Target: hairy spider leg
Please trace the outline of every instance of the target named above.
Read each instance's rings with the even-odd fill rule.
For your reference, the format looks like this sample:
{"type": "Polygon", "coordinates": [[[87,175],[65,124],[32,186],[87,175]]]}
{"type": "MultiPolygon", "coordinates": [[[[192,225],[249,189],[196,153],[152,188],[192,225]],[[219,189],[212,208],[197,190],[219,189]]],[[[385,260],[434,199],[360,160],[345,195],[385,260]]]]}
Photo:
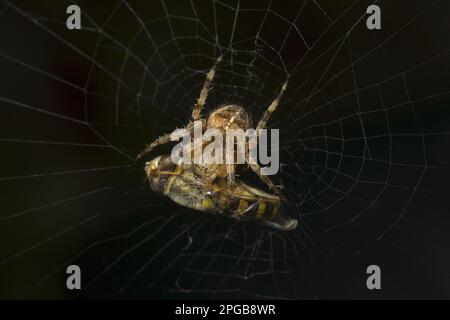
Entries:
{"type": "Polygon", "coordinates": [[[136,157],[136,161],[138,161],[144,157],[144,156],[150,152],[156,147],[160,145],[165,144],[171,141],[171,134],[164,134],[164,135],[159,137],[151,143],[136,157]]]}
{"type": "MultiPolygon", "coordinates": [[[[220,55],[207,75],[204,85],[199,98],[192,112],[192,120],[199,120],[200,118],[201,111],[206,101],[207,95],[215,74],[216,66],[222,61],[223,55],[220,55]]],[[[160,145],[165,144],[171,141],[171,134],[166,134],[156,139],[156,140],[151,143],[136,157],[136,161],[140,160],[143,156],[147,154],[156,147],[160,145]]]]}
{"type": "Polygon", "coordinates": [[[256,129],[257,132],[261,129],[265,128],[270,117],[273,112],[277,109],[279,102],[281,99],[287,87],[288,81],[286,80],[283,84],[282,88],[277,96],[270,105],[263,115],[259,121],[257,126],[256,129]]]}
{"type": "MultiPolygon", "coordinates": [[[[288,81],[286,80],[283,84],[282,88],[277,96],[270,105],[261,118],[257,124],[256,131],[259,136],[259,130],[265,128],[269,119],[271,114],[276,110],[279,103],[287,87],[288,81]]],[[[252,170],[273,192],[279,196],[284,200],[285,200],[284,196],[280,192],[278,187],[273,184],[269,177],[261,174],[261,167],[257,164],[256,159],[249,159],[250,155],[246,156],[246,161],[249,166],[252,170]]]]}
{"type": "Polygon", "coordinates": [[[268,186],[271,191],[272,191],[284,201],[287,199],[281,194],[281,193],[278,187],[273,183],[269,177],[260,173],[261,167],[256,163],[252,163],[250,162],[248,157],[246,157],[246,161],[249,166],[252,170],[261,180],[263,182],[268,186]]]}
{"type": "Polygon", "coordinates": [[[202,89],[199,97],[196,104],[195,105],[192,112],[192,117],[191,115],[193,121],[200,119],[201,112],[204,105],[206,101],[210,87],[212,83],[217,65],[222,61],[223,55],[220,55],[217,59],[213,66],[208,73],[202,89]]]}

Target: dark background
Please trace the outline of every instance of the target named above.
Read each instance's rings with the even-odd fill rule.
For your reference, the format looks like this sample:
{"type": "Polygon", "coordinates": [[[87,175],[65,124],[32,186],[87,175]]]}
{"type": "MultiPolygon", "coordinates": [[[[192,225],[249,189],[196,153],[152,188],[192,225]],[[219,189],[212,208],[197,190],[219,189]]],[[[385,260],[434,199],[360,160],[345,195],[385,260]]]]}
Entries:
{"type": "MultiPolygon", "coordinates": [[[[371,31],[366,28],[366,7],[374,1],[167,1],[78,1],[82,11],[82,30],[70,31],[65,28],[66,10],[71,1],[0,1],[0,140],[2,155],[0,182],[2,201],[0,216],[0,296],[4,298],[342,298],[448,298],[450,294],[449,104],[450,100],[449,1],[377,1],[382,10],[382,30],[371,31]],[[134,163],[134,157],[149,141],[186,123],[203,84],[205,74],[220,53],[226,57],[219,67],[205,112],[224,102],[241,104],[250,112],[255,123],[289,74],[289,87],[269,126],[280,129],[281,173],[273,179],[280,184],[302,223],[297,230],[285,233],[250,223],[241,223],[188,210],[152,193],[144,181],[143,163],[134,163]],[[65,287],[67,265],[78,264],[82,271],[82,291],[70,292],[65,287]],[[366,267],[377,263],[382,270],[382,291],[369,291],[366,287],[366,267]]],[[[170,146],[158,149],[154,155],[170,151],[170,146]]]]}

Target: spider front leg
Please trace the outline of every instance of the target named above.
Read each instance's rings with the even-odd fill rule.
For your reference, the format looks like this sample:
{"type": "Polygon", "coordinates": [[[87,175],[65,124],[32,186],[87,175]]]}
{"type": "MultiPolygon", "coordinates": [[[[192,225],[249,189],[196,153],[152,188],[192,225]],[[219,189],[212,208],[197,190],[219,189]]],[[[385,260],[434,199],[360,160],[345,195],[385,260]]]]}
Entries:
{"type": "Polygon", "coordinates": [[[201,111],[206,101],[210,87],[214,77],[216,68],[218,64],[222,61],[223,55],[220,55],[208,73],[202,89],[199,97],[196,103],[192,112],[192,120],[198,120],[200,117],[201,111]]]}
{"type": "MultiPolygon", "coordinates": [[[[259,136],[259,130],[265,128],[269,119],[271,115],[276,109],[287,87],[288,81],[285,81],[279,93],[270,105],[261,118],[257,124],[256,131],[259,136]]],[[[283,200],[287,200],[286,199],[279,190],[279,188],[275,186],[269,177],[261,174],[261,167],[257,164],[256,159],[250,159],[250,155],[246,156],[246,161],[249,166],[255,174],[257,174],[260,179],[278,196],[283,200]]]]}
{"type": "Polygon", "coordinates": [[[277,109],[279,102],[281,99],[287,87],[288,81],[286,80],[283,85],[277,97],[276,97],[260,119],[256,128],[256,131],[259,132],[259,130],[265,128],[269,119],[269,118],[273,112],[277,109]]]}
{"type": "Polygon", "coordinates": [[[162,136],[161,136],[148,145],[136,158],[136,161],[139,161],[143,157],[150,152],[156,147],[167,143],[171,141],[171,134],[166,134],[162,136]]]}
{"type": "MultiPolygon", "coordinates": [[[[136,161],[138,161],[144,157],[144,156],[150,152],[156,147],[173,141],[172,138],[173,131],[172,133],[161,136],[148,145],[136,158],[136,161]]],[[[190,133],[191,137],[194,131],[194,123],[190,123],[184,128],[190,133]]],[[[201,121],[202,130],[205,128],[206,124],[205,120],[203,118],[201,121]]],[[[193,151],[195,146],[195,141],[192,147],[192,151],[193,151]]]]}

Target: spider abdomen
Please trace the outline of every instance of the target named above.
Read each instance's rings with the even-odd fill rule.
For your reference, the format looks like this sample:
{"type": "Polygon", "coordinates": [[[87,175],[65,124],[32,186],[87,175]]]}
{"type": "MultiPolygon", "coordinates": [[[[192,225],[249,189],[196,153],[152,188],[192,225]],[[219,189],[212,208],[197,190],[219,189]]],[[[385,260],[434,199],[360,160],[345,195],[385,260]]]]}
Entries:
{"type": "Polygon", "coordinates": [[[236,105],[225,105],[220,107],[211,113],[207,121],[207,129],[215,128],[220,130],[225,133],[226,129],[238,130],[236,129],[241,129],[245,132],[250,126],[250,119],[246,110],[242,106],[236,105]]]}

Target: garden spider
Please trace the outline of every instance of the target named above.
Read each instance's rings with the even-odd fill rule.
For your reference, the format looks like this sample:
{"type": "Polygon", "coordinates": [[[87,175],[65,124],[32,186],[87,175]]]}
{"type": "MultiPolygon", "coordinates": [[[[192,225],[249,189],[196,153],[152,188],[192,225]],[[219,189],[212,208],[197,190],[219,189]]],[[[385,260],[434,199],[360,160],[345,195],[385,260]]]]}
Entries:
{"type": "MultiPolygon", "coordinates": [[[[191,120],[186,127],[189,132],[193,132],[193,125],[194,121],[201,121],[202,125],[202,129],[210,129],[214,128],[220,130],[225,136],[225,130],[230,129],[242,129],[244,132],[251,127],[250,118],[247,112],[242,106],[231,104],[224,105],[219,107],[211,113],[207,119],[201,118],[201,113],[206,101],[216,70],[217,66],[222,60],[223,56],[221,54],[217,59],[213,66],[208,73],[199,97],[192,111],[191,120]]],[[[231,186],[235,184],[235,178],[236,164],[193,164],[193,169],[196,174],[200,176],[205,183],[211,183],[217,178],[223,178],[227,177],[228,183],[231,186]]],[[[271,114],[276,110],[280,100],[287,86],[287,81],[285,81],[279,93],[262,116],[256,127],[256,134],[259,135],[259,130],[265,128],[271,114]]],[[[267,176],[260,174],[260,166],[254,161],[249,161],[249,155],[246,155],[245,162],[273,192],[280,196],[282,195],[279,190],[267,176]]],[[[171,142],[171,134],[165,134],[152,142],[137,156],[136,160],[140,159],[158,146],[171,142]]]]}

